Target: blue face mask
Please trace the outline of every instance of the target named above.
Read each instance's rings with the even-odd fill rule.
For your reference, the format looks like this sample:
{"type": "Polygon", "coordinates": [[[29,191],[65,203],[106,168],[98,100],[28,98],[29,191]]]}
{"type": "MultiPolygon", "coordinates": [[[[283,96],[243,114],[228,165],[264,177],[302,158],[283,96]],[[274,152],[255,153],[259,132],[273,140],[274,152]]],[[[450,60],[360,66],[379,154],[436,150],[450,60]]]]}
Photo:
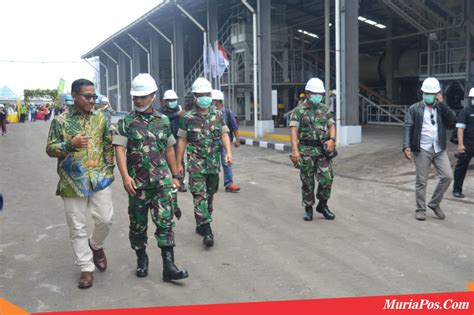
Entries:
{"type": "Polygon", "coordinates": [[[423,94],[423,101],[424,101],[426,105],[427,104],[429,105],[434,104],[435,100],[435,95],[433,94],[423,94]]]}
{"type": "Polygon", "coordinates": [[[168,103],[168,107],[171,108],[177,108],[175,107],[179,104],[178,103],[177,101],[171,101],[169,102],[168,103]]]}
{"type": "Polygon", "coordinates": [[[317,94],[313,94],[312,96],[311,94],[310,101],[311,103],[316,105],[317,104],[321,103],[322,99],[323,99],[323,95],[317,94]]]}
{"type": "Polygon", "coordinates": [[[203,109],[207,109],[211,104],[212,102],[212,98],[208,96],[201,96],[203,97],[198,97],[196,102],[199,107],[203,109]]]}

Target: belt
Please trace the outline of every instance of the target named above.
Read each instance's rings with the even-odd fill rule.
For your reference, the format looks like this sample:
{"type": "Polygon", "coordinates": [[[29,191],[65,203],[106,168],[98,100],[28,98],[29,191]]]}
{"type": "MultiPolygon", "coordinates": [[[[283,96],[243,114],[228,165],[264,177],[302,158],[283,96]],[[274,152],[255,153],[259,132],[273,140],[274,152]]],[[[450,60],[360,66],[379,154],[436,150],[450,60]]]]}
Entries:
{"type": "Polygon", "coordinates": [[[300,139],[299,144],[307,146],[317,147],[321,147],[323,145],[321,141],[317,140],[301,140],[300,139]]]}

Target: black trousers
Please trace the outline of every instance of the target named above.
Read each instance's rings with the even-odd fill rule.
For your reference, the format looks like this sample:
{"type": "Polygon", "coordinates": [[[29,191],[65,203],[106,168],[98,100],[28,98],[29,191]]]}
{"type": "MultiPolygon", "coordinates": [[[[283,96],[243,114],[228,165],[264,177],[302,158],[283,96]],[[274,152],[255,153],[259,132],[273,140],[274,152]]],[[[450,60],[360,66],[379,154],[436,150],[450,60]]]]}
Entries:
{"type": "Polygon", "coordinates": [[[466,147],[465,154],[461,155],[457,160],[454,171],[454,177],[453,192],[462,192],[462,188],[463,184],[468,168],[469,164],[471,160],[474,155],[474,147],[466,147]]]}

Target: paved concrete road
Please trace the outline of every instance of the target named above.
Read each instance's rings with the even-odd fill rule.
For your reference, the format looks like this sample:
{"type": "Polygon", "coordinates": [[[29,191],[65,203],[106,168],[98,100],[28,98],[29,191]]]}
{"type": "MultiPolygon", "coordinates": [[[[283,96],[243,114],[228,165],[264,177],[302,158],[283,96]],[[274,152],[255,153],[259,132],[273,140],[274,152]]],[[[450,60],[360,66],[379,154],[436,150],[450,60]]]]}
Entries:
{"type": "MultiPolygon", "coordinates": [[[[191,196],[189,192],[178,195],[184,216],[176,227],[176,254],[178,266],[188,269],[191,277],[174,285],[161,281],[161,258],[154,239],[149,244],[151,262],[149,278],[141,279],[134,276],[135,256],[128,243],[127,198],[118,175],[113,187],[115,211],[115,223],[106,244],[109,268],[105,273],[96,272],[94,287],[85,291],[76,288],[79,272],[74,265],[61,199],[54,196],[57,180],[56,161],[47,157],[44,151],[48,124],[39,121],[35,124],[9,125],[9,136],[0,138],[0,189],[6,198],[4,210],[0,214],[0,296],[31,312],[43,311],[115,308],[315,298],[466,290],[465,280],[474,279],[474,205],[474,188],[473,171],[469,170],[465,191],[470,198],[460,201],[447,194],[442,206],[448,216],[445,221],[438,221],[430,211],[426,222],[414,220],[414,165],[401,158],[399,129],[372,129],[362,144],[342,148],[336,163],[336,177],[330,205],[338,217],[332,223],[317,216],[313,222],[303,222],[297,170],[290,165],[287,154],[246,146],[236,150],[235,178],[242,189],[238,194],[225,193],[221,188],[215,199],[214,230],[217,244],[211,249],[204,249],[200,238],[194,231],[191,196]]],[[[432,192],[435,181],[431,179],[428,190],[432,192]]],[[[149,235],[155,231],[150,224],[149,235]]]]}

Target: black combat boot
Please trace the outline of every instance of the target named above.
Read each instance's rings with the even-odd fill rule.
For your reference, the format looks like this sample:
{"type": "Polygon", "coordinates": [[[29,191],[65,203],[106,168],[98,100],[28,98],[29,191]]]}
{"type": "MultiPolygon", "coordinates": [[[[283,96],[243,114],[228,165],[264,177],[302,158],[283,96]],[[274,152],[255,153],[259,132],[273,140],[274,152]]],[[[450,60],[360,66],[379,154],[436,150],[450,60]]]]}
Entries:
{"type": "Polygon", "coordinates": [[[204,236],[203,240],[203,244],[207,246],[208,247],[212,247],[214,244],[214,239],[210,223],[207,223],[201,226],[201,228],[202,234],[200,235],[204,236]]]}
{"type": "Polygon", "coordinates": [[[179,270],[174,263],[174,251],[172,246],[168,246],[161,248],[162,253],[161,253],[163,261],[163,281],[168,282],[174,280],[178,280],[186,278],[189,276],[187,270],[179,270]]]}
{"type": "Polygon", "coordinates": [[[304,220],[307,221],[312,221],[313,217],[313,210],[312,206],[306,206],[305,209],[304,220]]]}
{"type": "Polygon", "coordinates": [[[202,225],[197,226],[199,225],[197,225],[195,231],[196,229],[196,233],[202,236],[204,236],[202,229],[202,225]]]}
{"type": "Polygon", "coordinates": [[[327,200],[320,200],[316,208],[316,211],[322,214],[326,219],[330,220],[334,220],[335,218],[335,214],[331,212],[327,205],[327,200]]]}
{"type": "Polygon", "coordinates": [[[141,249],[137,250],[136,249],[137,261],[136,276],[139,277],[146,277],[148,274],[148,264],[149,262],[145,247],[141,249]]]}

